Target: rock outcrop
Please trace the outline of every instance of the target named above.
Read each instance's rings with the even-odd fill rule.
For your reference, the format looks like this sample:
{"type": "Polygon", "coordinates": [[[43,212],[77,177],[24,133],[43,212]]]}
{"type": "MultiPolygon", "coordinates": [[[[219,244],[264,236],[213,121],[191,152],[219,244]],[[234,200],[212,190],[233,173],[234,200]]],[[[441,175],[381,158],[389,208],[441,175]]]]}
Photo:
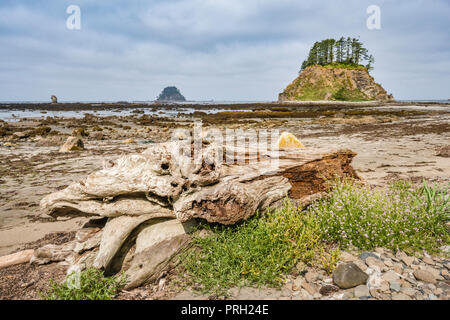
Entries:
{"type": "Polygon", "coordinates": [[[158,97],[157,100],[159,102],[170,102],[172,101],[177,102],[181,102],[186,101],[185,97],[182,95],[178,88],[174,87],[175,86],[165,87],[164,89],[158,97]]]}
{"type": "Polygon", "coordinates": [[[279,102],[290,101],[316,101],[325,100],[348,101],[368,101],[373,100],[386,101],[393,100],[393,96],[387,93],[380,84],[376,83],[374,79],[363,66],[354,68],[313,65],[304,69],[296,79],[290,84],[286,88],[283,92],[279,94],[279,102]]]}
{"type": "Polygon", "coordinates": [[[59,152],[63,153],[73,151],[79,151],[84,150],[84,145],[82,140],[79,137],[69,136],[66,141],[60,148],[59,152]]]}

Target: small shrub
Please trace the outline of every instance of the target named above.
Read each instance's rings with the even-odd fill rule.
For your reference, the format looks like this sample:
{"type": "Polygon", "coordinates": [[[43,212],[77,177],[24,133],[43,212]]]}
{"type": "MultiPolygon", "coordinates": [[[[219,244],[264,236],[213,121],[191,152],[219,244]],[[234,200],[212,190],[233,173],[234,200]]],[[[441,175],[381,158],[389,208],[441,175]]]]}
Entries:
{"type": "Polygon", "coordinates": [[[59,283],[53,280],[50,280],[50,288],[47,293],[41,295],[47,300],[112,300],[125,284],[125,279],[124,275],[117,277],[104,277],[103,272],[92,267],[81,272],[77,281],[77,286],[70,285],[74,278],[78,276],[77,274],[73,273],[67,277],[63,283],[59,283]]]}
{"type": "Polygon", "coordinates": [[[319,226],[312,215],[293,206],[290,202],[286,201],[282,209],[259,214],[237,226],[232,227],[218,226],[212,228],[214,235],[203,239],[197,238],[193,240],[200,250],[191,251],[184,260],[185,267],[198,289],[224,296],[229,287],[243,285],[267,285],[277,287],[282,284],[283,275],[291,270],[298,261],[311,262],[320,250],[321,246],[319,234],[319,226]]]}
{"type": "Polygon", "coordinates": [[[354,246],[360,249],[368,250],[378,247],[385,247],[395,250],[399,249],[408,251],[425,250],[432,252],[437,250],[441,246],[449,243],[449,233],[445,223],[448,219],[449,201],[447,190],[440,189],[436,186],[432,188],[425,185],[421,188],[413,188],[409,182],[399,182],[392,184],[388,190],[373,190],[367,187],[358,185],[350,180],[334,182],[329,197],[316,202],[307,210],[316,217],[320,225],[320,232],[322,240],[338,243],[341,248],[354,246]]]}

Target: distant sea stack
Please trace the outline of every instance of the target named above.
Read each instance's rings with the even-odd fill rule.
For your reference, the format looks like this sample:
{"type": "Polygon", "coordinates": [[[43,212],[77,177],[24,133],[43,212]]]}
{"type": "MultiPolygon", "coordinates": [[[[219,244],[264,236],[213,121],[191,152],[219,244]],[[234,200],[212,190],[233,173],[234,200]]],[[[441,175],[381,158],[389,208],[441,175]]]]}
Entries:
{"type": "Polygon", "coordinates": [[[170,101],[177,102],[181,102],[186,101],[185,97],[183,96],[179,90],[179,89],[174,86],[170,86],[165,88],[164,89],[160,94],[157,99],[157,101],[162,102],[172,102],[170,101]]]}
{"type": "Polygon", "coordinates": [[[394,100],[393,96],[387,93],[385,89],[379,84],[375,82],[374,78],[369,74],[369,70],[373,69],[374,58],[363,45],[359,38],[342,37],[339,39],[326,39],[319,42],[315,42],[313,46],[310,50],[307,59],[303,61],[299,76],[290,84],[286,88],[283,92],[279,94],[279,101],[319,101],[323,100],[350,101],[369,101],[376,100],[383,101],[394,100]]]}
{"type": "Polygon", "coordinates": [[[385,89],[380,84],[376,83],[374,79],[364,67],[351,69],[350,68],[326,66],[315,65],[305,68],[295,80],[290,84],[286,88],[283,92],[279,94],[279,101],[316,101],[325,100],[348,101],[369,101],[374,100],[385,101],[394,100],[393,96],[387,93],[385,89]]]}

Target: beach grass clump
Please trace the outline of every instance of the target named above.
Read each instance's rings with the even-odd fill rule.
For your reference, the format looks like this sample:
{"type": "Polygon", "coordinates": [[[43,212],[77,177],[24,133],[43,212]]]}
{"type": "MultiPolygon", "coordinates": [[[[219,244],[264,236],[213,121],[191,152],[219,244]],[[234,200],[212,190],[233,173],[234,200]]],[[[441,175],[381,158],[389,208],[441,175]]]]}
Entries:
{"type": "Polygon", "coordinates": [[[102,271],[94,268],[89,268],[79,273],[73,273],[67,277],[62,284],[50,279],[50,287],[48,291],[41,296],[47,300],[112,300],[125,285],[125,279],[124,275],[119,276],[107,277],[104,276],[102,271]]]}
{"type": "MultiPolygon", "coordinates": [[[[205,292],[212,292],[218,295],[224,295],[228,289],[234,286],[252,285],[257,286],[264,285],[279,287],[282,283],[283,275],[288,272],[300,261],[310,263],[319,254],[325,251],[320,240],[319,225],[312,214],[294,206],[291,202],[286,201],[283,208],[257,215],[236,226],[205,226],[213,231],[215,235],[204,238],[195,238],[194,242],[198,250],[191,250],[183,260],[185,268],[198,289],[205,292]]],[[[328,265],[331,261],[326,254],[322,260],[328,265]]]]}
{"type": "Polygon", "coordinates": [[[429,186],[424,182],[422,187],[413,187],[410,182],[401,181],[394,183],[387,189],[370,189],[369,187],[360,185],[350,180],[334,181],[328,198],[317,201],[308,208],[309,214],[313,214],[319,222],[321,239],[327,241],[338,243],[340,248],[355,247],[360,249],[369,250],[378,247],[384,247],[394,250],[403,250],[409,252],[423,250],[434,252],[440,247],[449,243],[449,232],[446,223],[449,219],[449,198],[447,189],[437,186],[429,186]]]}

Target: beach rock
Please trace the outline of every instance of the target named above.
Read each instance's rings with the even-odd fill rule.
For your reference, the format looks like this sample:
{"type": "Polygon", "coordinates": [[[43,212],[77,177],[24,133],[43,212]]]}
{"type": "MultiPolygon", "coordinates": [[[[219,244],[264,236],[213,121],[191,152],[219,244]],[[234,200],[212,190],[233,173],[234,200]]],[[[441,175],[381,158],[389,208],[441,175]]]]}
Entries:
{"type": "Polygon", "coordinates": [[[280,135],[280,136],[277,143],[279,149],[288,148],[304,148],[304,146],[292,133],[284,132],[280,135]]]}
{"type": "Polygon", "coordinates": [[[354,296],[357,298],[366,297],[370,297],[371,295],[369,291],[369,288],[365,285],[360,285],[354,288],[354,296]]]}
{"type": "Polygon", "coordinates": [[[69,136],[63,146],[59,149],[59,152],[63,153],[73,151],[79,151],[84,150],[84,145],[82,140],[78,137],[69,136]]]}
{"type": "Polygon", "coordinates": [[[380,259],[380,255],[375,253],[364,251],[366,252],[362,252],[360,256],[360,259],[365,261],[367,258],[371,257],[375,259],[380,259]]]}
{"type": "Polygon", "coordinates": [[[303,289],[307,291],[310,295],[314,296],[318,292],[317,287],[313,284],[305,281],[301,283],[303,289]]]}
{"type": "Polygon", "coordinates": [[[401,293],[393,293],[392,296],[392,300],[411,300],[411,297],[405,294],[400,292],[401,293]]]}
{"type": "Polygon", "coordinates": [[[72,136],[79,137],[85,137],[89,136],[89,133],[85,130],[87,129],[81,128],[77,128],[72,131],[72,136]]]}
{"type": "Polygon", "coordinates": [[[89,134],[90,138],[94,140],[103,140],[105,139],[105,135],[101,132],[93,132],[89,134]]]}
{"type": "Polygon", "coordinates": [[[382,275],[382,278],[383,280],[388,282],[393,281],[400,279],[400,274],[392,270],[390,270],[388,271],[382,275]]]}
{"type": "Polygon", "coordinates": [[[436,283],[436,278],[434,274],[426,270],[421,269],[417,269],[419,270],[414,271],[413,275],[417,280],[432,283],[436,283]]]}
{"type": "Polygon", "coordinates": [[[324,296],[328,296],[334,293],[339,291],[339,288],[337,286],[331,285],[325,285],[320,288],[319,293],[324,296]]]}
{"type": "Polygon", "coordinates": [[[135,143],[135,140],[132,138],[128,138],[130,139],[123,140],[122,143],[127,144],[135,143]]]}
{"type": "Polygon", "coordinates": [[[411,266],[411,265],[414,261],[414,257],[409,256],[405,253],[401,251],[399,251],[396,255],[396,257],[402,261],[406,266],[411,266]]]}
{"type": "Polygon", "coordinates": [[[401,288],[401,284],[397,281],[391,281],[389,282],[390,288],[391,290],[397,292],[399,292],[401,288]]]}
{"type": "Polygon", "coordinates": [[[18,138],[19,139],[24,139],[30,136],[30,132],[16,132],[12,135],[18,138]]]}
{"type": "Polygon", "coordinates": [[[65,136],[59,135],[55,135],[53,136],[43,137],[39,138],[36,142],[36,145],[40,147],[60,146],[67,140],[67,137],[65,136]]]}
{"type": "Polygon", "coordinates": [[[28,263],[31,259],[34,253],[34,250],[30,249],[31,250],[26,250],[3,256],[0,257],[0,269],[14,265],[25,263],[28,263]]]}
{"type": "Polygon", "coordinates": [[[313,282],[317,280],[319,276],[317,272],[313,270],[310,271],[309,271],[305,274],[305,278],[307,282],[313,282]]]}
{"type": "Polygon", "coordinates": [[[347,252],[342,252],[340,255],[340,260],[344,262],[354,262],[358,260],[358,258],[351,254],[347,252]]]}
{"type": "Polygon", "coordinates": [[[369,256],[369,257],[365,259],[367,266],[372,267],[372,268],[376,266],[381,272],[385,266],[385,264],[380,259],[369,256]]]}
{"type": "Polygon", "coordinates": [[[437,149],[436,155],[438,156],[447,158],[450,157],[450,145],[446,146],[444,146],[437,149]]]}
{"type": "Polygon", "coordinates": [[[337,266],[333,273],[333,280],[336,285],[342,289],[345,289],[355,287],[359,285],[366,284],[369,276],[359,268],[356,264],[352,263],[344,263],[337,266]]]}
{"type": "Polygon", "coordinates": [[[430,265],[435,265],[435,264],[434,260],[430,257],[424,257],[423,256],[422,261],[430,265]]]}

